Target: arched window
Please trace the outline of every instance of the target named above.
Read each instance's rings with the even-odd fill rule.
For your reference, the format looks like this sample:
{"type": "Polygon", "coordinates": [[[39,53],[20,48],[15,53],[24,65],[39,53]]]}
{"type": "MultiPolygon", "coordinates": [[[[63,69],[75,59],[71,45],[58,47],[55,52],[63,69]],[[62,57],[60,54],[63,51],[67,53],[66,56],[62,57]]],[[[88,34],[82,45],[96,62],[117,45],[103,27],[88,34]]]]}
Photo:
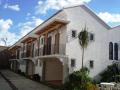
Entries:
{"type": "Polygon", "coordinates": [[[112,60],[113,60],[113,43],[111,41],[109,44],[109,59],[112,60]]]}
{"type": "Polygon", "coordinates": [[[116,42],[114,45],[114,59],[117,60],[118,60],[118,44],[116,42]]]}

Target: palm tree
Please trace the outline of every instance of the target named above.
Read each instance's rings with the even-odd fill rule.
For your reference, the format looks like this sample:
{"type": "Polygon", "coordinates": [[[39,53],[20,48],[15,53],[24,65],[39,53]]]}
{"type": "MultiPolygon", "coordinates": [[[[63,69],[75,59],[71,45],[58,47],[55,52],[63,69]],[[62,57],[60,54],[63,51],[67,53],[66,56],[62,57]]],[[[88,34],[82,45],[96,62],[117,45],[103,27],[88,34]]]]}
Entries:
{"type": "Polygon", "coordinates": [[[86,26],[85,26],[79,34],[78,36],[79,40],[79,43],[82,49],[82,69],[83,67],[83,63],[84,57],[84,53],[85,47],[86,49],[89,43],[89,38],[86,26]]]}

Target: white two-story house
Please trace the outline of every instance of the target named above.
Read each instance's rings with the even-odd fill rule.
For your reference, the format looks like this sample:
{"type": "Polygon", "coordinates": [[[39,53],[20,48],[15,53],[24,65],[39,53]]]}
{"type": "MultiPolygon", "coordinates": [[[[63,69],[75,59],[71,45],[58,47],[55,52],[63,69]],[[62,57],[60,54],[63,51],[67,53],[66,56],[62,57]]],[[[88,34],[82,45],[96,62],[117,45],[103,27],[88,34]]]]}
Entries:
{"type": "Polygon", "coordinates": [[[51,83],[57,83],[59,84],[65,82],[66,79],[69,74],[75,71],[80,70],[82,61],[81,62],[82,56],[82,50],[80,44],[79,45],[78,35],[86,25],[87,29],[88,27],[89,37],[90,41],[88,46],[85,50],[84,59],[84,66],[89,68],[90,72],[90,76],[95,79],[98,79],[99,75],[106,67],[114,62],[119,61],[120,57],[119,52],[120,30],[120,26],[112,28],[109,26],[104,22],[92,11],[87,7],[84,5],[78,5],[80,6],[76,6],[65,8],[59,11],[40,25],[33,30],[17,42],[12,46],[11,46],[9,50],[15,52],[15,57],[19,54],[18,58],[16,58],[10,59],[11,64],[11,68],[16,71],[16,70],[20,70],[28,75],[39,74],[39,75],[43,81],[47,81],[51,83]]]}

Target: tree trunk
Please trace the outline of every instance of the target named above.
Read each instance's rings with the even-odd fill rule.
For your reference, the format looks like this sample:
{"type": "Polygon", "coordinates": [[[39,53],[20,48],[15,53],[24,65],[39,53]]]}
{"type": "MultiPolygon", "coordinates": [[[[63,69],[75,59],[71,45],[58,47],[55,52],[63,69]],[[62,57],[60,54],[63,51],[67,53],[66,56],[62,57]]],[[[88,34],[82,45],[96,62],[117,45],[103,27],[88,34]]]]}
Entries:
{"type": "Polygon", "coordinates": [[[82,68],[83,70],[83,66],[84,56],[84,47],[82,50],[82,68]]]}

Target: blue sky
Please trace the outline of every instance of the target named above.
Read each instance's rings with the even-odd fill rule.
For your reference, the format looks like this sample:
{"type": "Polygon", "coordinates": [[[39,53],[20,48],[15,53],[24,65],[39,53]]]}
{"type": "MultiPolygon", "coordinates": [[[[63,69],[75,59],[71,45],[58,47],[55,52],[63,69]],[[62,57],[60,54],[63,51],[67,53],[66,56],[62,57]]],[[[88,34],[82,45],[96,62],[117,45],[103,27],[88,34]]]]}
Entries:
{"type": "Polygon", "coordinates": [[[41,23],[52,15],[60,9],[64,7],[69,6],[80,4],[84,4],[84,3],[90,8],[101,18],[112,27],[120,24],[120,0],[0,0],[0,41],[0,45],[4,45],[4,43],[1,39],[6,38],[7,38],[7,43],[8,45],[12,45],[14,43],[19,39],[30,31],[41,23]]]}

